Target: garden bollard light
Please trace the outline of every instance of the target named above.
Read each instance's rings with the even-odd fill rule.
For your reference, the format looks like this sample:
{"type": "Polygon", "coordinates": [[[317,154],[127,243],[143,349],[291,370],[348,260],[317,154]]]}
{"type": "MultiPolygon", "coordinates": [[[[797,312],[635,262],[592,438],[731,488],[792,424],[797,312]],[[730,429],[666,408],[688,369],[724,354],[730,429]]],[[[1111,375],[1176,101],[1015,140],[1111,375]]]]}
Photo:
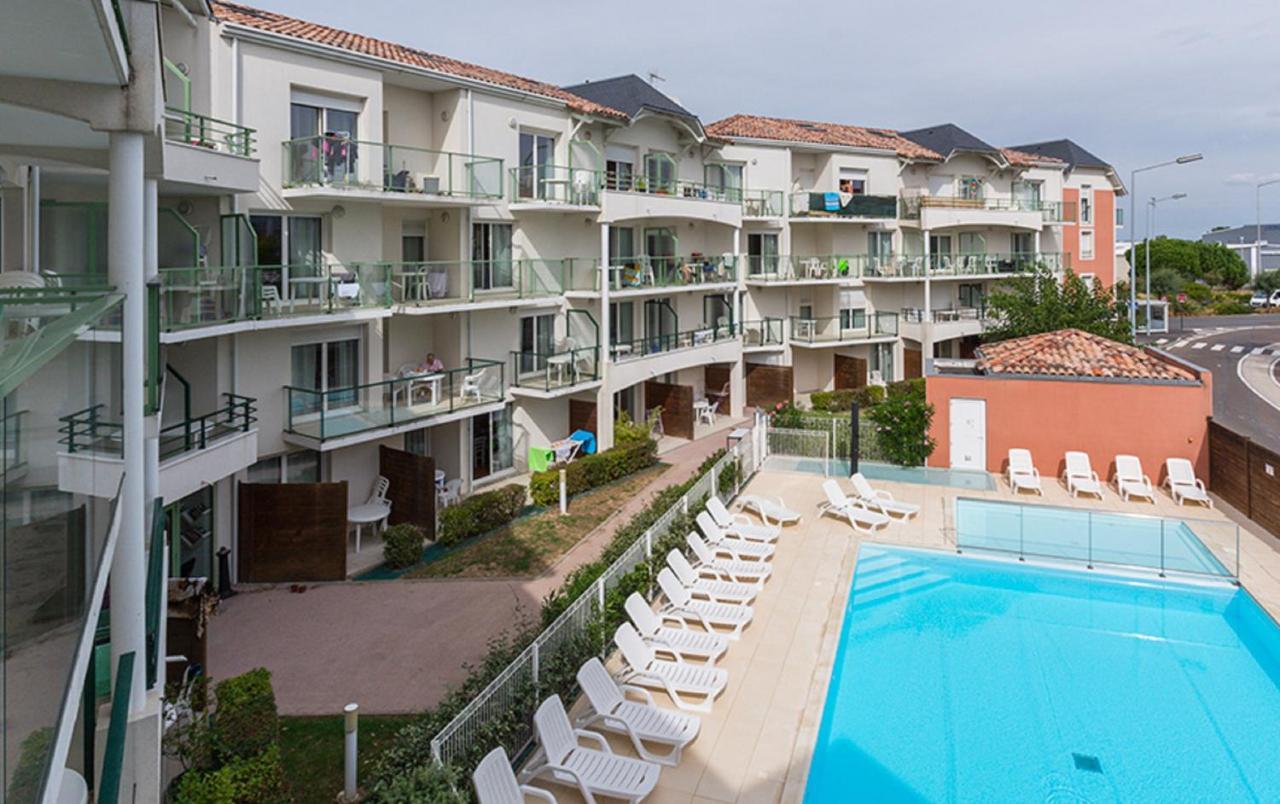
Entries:
{"type": "Polygon", "coordinates": [[[357,766],[358,744],[357,734],[358,706],[355,702],[344,706],[345,722],[345,735],[344,796],[346,801],[356,801],[357,789],[357,766]]]}
{"type": "Polygon", "coordinates": [[[567,514],[567,497],[566,474],[566,469],[559,469],[559,496],[560,512],[562,515],[567,514]]]}

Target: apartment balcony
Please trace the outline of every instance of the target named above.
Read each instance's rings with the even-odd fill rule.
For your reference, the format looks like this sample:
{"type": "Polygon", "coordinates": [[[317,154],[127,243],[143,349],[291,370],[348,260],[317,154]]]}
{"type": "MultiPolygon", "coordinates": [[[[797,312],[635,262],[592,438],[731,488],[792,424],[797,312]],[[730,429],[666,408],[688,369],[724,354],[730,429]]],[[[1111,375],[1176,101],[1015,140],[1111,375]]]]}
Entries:
{"type": "Polygon", "coordinates": [[[857,283],[867,271],[873,260],[867,254],[846,254],[842,255],[750,255],[745,258],[746,272],[744,279],[748,285],[765,286],[821,285],[843,285],[857,283]]]}
{"type": "Polygon", "coordinates": [[[659,181],[640,175],[622,175],[603,172],[600,176],[601,222],[614,222],[649,218],[684,219],[718,223],[733,227],[740,227],[743,215],[744,192],[738,188],[728,188],[696,182],[679,180],[659,181]]]}
{"type": "Polygon", "coordinates": [[[865,223],[890,222],[898,218],[898,200],[896,196],[874,195],[850,195],[833,192],[805,190],[791,193],[789,197],[790,218],[819,222],[833,222],[848,221],[865,223]]]}
{"type": "Polygon", "coordinates": [[[602,184],[602,173],[591,169],[545,164],[541,165],[526,165],[510,168],[508,175],[509,197],[509,208],[512,212],[531,211],[549,211],[599,213],[600,209],[600,191],[602,184]]]}
{"type": "Polygon", "coordinates": [[[898,314],[893,312],[876,312],[865,314],[860,311],[854,311],[846,316],[816,317],[790,317],[790,340],[793,347],[813,348],[895,340],[898,334],[898,314]]]}
{"type": "MultiPolygon", "coordinates": [[[[161,427],[159,434],[159,494],[170,501],[180,499],[207,484],[229,476],[253,464],[258,458],[255,398],[226,393],[221,407],[200,416],[184,416],[180,421],[161,427]]],[[[107,498],[114,496],[123,473],[122,441],[123,424],[106,416],[104,405],[100,404],[60,418],[63,451],[58,454],[58,479],[60,491],[107,498]]]]}
{"type": "Polygon", "coordinates": [[[611,348],[611,386],[621,388],[671,372],[714,363],[736,362],[741,354],[740,332],[736,326],[731,323],[722,325],[709,325],[698,329],[652,336],[614,343],[611,348]]]}
{"type": "MultiPolygon", "coordinates": [[[[1005,253],[984,252],[973,254],[956,254],[930,255],[928,275],[932,280],[970,280],[976,278],[1002,278],[1032,271],[1039,265],[1059,273],[1070,267],[1070,254],[1054,252],[1027,252],[1005,253]]],[[[868,282],[889,281],[918,281],[924,279],[926,272],[924,256],[909,256],[895,255],[889,258],[871,259],[864,272],[864,280],[868,282]]]]}
{"type": "Polygon", "coordinates": [[[328,266],[292,265],[167,268],[159,270],[159,313],[164,342],[174,342],[247,329],[262,329],[318,322],[314,319],[362,319],[389,315],[393,297],[392,274],[387,264],[353,264],[328,266]]]}
{"type": "Polygon", "coordinates": [[[316,450],[327,451],[366,442],[502,409],[506,400],[505,365],[499,361],[469,358],[465,367],[325,390],[283,386],[286,408],[285,442],[316,450]]]}
{"type": "Polygon", "coordinates": [[[168,185],[180,185],[168,189],[202,193],[250,193],[259,191],[259,162],[256,156],[255,130],[190,111],[170,108],[164,112],[163,180],[168,185]]]}
{"type": "Polygon", "coordinates": [[[923,339],[923,325],[926,321],[932,324],[931,336],[933,341],[942,341],[971,336],[980,335],[984,330],[989,314],[986,307],[959,306],[926,311],[921,308],[903,308],[900,315],[900,332],[903,337],[919,341],[923,339]]]}
{"type": "Polygon", "coordinates": [[[1058,202],[1008,197],[970,197],[911,195],[904,194],[901,199],[900,219],[917,224],[923,229],[932,230],[974,225],[1001,226],[1036,231],[1048,226],[1074,221],[1076,204],[1068,202],[1058,202]]]}
{"type": "Polygon", "coordinates": [[[385,204],[412,206],[472,206],[490,204],[503,198],[503,160],[469,154],[358,140],[333,136],[314,136],[284,141],[283,146],[283,194],[286,199],[341,200],[367,200],[385,204]]]}
{"type": "Polygon", "coordinates": [[[767,220],[784,218],[786,214],[786,198],[781,190],[745,190],[743,196],[743,207],[742,216],[744,220],[767,220]]]}
{"type": "Polygon", "coordinates": [[[642,295],[668,292],[674,290],[695,290],[720,291],[732,289],[737,283],[736,260],[732,254],[708,255],[695,253],[688,256],[675,256],[665,257],[643,256],[620,258],[609,266],[610,293],[617,295],[642,295]]]}
{"type": "Polygon", "coordinates": [[[511,391],[513,395],[537,398],[553,398],[597,387],[601,383],[600,350],[598,346],[567,348],[558,351],[511,351],[510,358],[511,391]]]}
{"type": "Polygon", "coordinates": [[[768,317],[761,319],[744,321],[741,326],[742,336],[742,347],[744,352],[759,352],[778,351],[782,349],[785,343],[784,330],[785,319],[768,317]]]}
{"type": "Polygon", "coordinates": [[[553,305],[565,292],[566,274],[572,269],[567,260],[509,259],[487,261],[477,260],[383,263],[373,264],[386,270],[390,279],[392,299],[399,313],[422,314],[526,305],[553,305]]]}

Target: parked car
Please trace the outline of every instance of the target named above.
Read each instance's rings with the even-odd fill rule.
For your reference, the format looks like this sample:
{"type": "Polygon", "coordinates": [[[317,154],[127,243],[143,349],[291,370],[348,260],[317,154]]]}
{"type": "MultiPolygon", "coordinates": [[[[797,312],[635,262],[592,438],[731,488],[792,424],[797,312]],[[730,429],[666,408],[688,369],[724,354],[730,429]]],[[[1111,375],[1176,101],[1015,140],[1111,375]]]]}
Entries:
{"type": "Polygon", "coordinates": [[[1280,306],[1280,288],[1268,294],[1266,290],[1255,290],[1253,295],[1250,300],[1250,306],[1255,308],[1280,306]]]}

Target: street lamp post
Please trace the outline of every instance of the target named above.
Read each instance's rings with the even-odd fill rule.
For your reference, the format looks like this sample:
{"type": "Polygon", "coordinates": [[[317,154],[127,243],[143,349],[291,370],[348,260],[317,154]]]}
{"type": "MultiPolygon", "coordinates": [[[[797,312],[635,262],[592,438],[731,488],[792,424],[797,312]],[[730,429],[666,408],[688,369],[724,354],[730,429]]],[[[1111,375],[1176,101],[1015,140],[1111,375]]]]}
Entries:
{"type": "Polygon", "coordinates": [[[1179,200],[1187,197],[1187,193],[1177,193],[1162,197],[1150,197],[1148,204],[1149,208],[1147,218],[1147,231],[1144,245],[1145,249],[1144,263],[1146,307],[1145,314],[1145,328],[1150,335],[1152,306],[1151,301],[1151,277],[1150,242],[1154,232],[1156,208],[1159,203],[1170,200],[1179,200]]]}
{"type": "Polygon", "coordinates": [[[1256,183],[1255,187],[1256,195],[1256,229],[1254,251],[1254,262],[1251,273],[1255,277],[1262,272],[1262,262],[1261,258],[1262,238],[1261,193],[1261,188],[1275,184],[1280,183],[1280,177],[1256,183]]]}
{"type": "MultiPolygon", "coordinates": [[[[1136,174],[1172,165],[1180,165],[1198,161],[1204,157],[1199,153],[1194,153],[1181,156],[1175,159],[1131,170],[1128,192],[1130,193],[1130,219],[1136,231],[1136,174]]],[[[1131,258],[1129,315],[1131,330],[1136,333],[1136,254],[1131,247],[1131,258]]]]}

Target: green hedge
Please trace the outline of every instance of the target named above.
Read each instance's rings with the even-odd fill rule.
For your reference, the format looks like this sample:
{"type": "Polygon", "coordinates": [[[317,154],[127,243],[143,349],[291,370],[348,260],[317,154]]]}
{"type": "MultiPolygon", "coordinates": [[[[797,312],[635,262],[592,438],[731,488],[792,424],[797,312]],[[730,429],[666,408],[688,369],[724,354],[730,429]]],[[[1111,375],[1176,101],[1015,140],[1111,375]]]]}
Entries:
{"type": "Polygon", "coordinates": [[[415,525],[405,522],[390,527],[383,534],[383,544],[384,561],[389,568],[400,569],[414,565],[421,559],[425,541],[425,537],[421,529],[415,525]]]}
{"type": "Polygon", "coordinates": [[[277,743],[279,734],[279,719],[269,670],[258,668],[215,684],[216,715],[213,719],[213,743],[218,760],[225,763],[254,757],[277,743]]]}
{"type": "Polygon", "coordinates": [[[291,800],[280,756],[279,746],[274,744],[255,756],[235,760],[214,771],[190,771],[181,776],[173,800],[182,804],[259,804],[263,802],[286,802],[291,800]]]}
{"type": "Polygon", "coordinates": [[[438,543],[446,547],[455,545],[466,539],[483,534],[507,524],[515,519],[525,507],[526,488],[519,484],[510,484],[494,490],[471,495],[456,504],[444,509],[439,518],[438,543]]]}
{"type": "MultiPolygon", "coordinates": [[[[620,445],[596,454],[584,456],[565,466],[567,494],[573,496],[612,482],[656,464],[656,442],[647,438],[641,441],[620,445]]],[[[558,504],[559,496],[559,470],[558,466],[532,475],[529,489],[532,500],[537,505],[548,507],[558,504]]]]}
{"type": "Polygon", "coordinates": [[[862,409],[868,408],[884,400],[886,392],[882,386],[871,385],[855,389],[845,389],[830,391],[820,391],[812,393],[810,397],[811,408],[815,411],[834,413],[849,413],[853,402],[857,402],[862,409]]]}

